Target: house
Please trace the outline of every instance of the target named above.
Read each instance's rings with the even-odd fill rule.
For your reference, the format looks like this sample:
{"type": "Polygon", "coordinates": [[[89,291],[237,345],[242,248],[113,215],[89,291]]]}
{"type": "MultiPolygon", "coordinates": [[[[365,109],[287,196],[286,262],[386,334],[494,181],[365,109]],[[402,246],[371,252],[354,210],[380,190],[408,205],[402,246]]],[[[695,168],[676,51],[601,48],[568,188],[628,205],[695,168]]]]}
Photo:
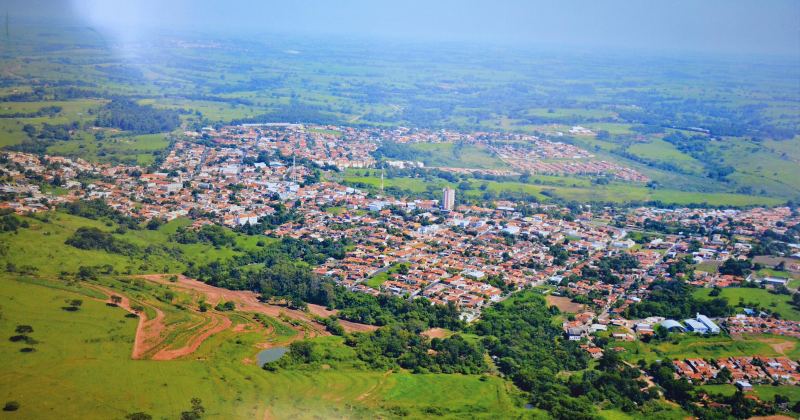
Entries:
{"type": "Polygon", "coordinates": [[[570,341],[578,341],[587,336],[588,332],[586,327],[570,327],[567,331],[570,341]]]}
{"type": "Polygon", "coordinates": [[[603,351],[599,348],[588,348],[587,351],[593,359],[596,359],[602,357],[603,353],[603,351]]]}
{"type": "Polygon", "coordinates": [[[258,222],[258,218],[256,214],[252,213],[245,213],[236,215],[234,219],[235,223],[242,226],[248,223],[255,226],[258,222]]]}
{"type": "Polygon", "coordinates": [[[743,392],[754,391],[754,390],[753,386],[747,381],[745,380],[735,381],[735,386],[740,390],[743,392]]]}

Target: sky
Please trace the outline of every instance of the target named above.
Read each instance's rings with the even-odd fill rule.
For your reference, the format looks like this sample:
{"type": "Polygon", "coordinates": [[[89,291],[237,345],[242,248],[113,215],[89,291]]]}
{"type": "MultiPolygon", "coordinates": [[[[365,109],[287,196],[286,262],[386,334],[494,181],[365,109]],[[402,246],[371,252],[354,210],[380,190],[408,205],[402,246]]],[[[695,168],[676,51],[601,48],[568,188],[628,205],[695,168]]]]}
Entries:
{"type": "Polygon", "coordinates": [[[800,1],[796,0],[491,0],[95,0],[0,0],[0,12],[8,11],[11,17],[76,19],[122,42],[133,42],[154,30],[176,29],[247,35],[258,33],[391,39],[421,42],[474,42],[486,44],[621,48],[719,53],[758,53],[797,56],[800,61],[800,1]]]}

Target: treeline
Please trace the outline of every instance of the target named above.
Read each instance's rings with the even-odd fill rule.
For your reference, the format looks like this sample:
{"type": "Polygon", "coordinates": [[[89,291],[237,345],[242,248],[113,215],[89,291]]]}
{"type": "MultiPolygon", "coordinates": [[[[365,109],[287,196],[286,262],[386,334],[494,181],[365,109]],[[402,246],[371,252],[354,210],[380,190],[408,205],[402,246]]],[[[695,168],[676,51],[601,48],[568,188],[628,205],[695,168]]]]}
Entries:
{"type": "Polygon", "coordinates": [[[457,307],[451,302],[446,305],[432,305],[428,299],[421,297],[410,301],[391,294],[382,294],[375,296],[369,294],[352,292],[337,289],[335,299],[331,307],[339,310],[338,314],[339,318],[365,324],[382,326],[400,322],[418,321],[430,328],[444,328],[454,331],[459,331],[465,328],[466,324],[462,319],[461,314],[457,307]]]}
{"type": "Polygon", "coordinates": [[[58,101],[65,101],[74,99],[92,98],[102,96],[94,91],[82,89],[70,86],[47,89],[41,86],[33,87],[33,92],[20,92],[0,97],[0,102],[35,102],[58,101]]]}
{"type": "Polygon", "coordinates": [[[525,291],[514,295],[508,300],[484,310],[482,318],[469,327],[467,331],[479,335],[481,342],[495,360],[497,367],[524,392],[528,401],[534,406],[548,412],[557,420],[592,419],[597,417],[596,404],[604,403],[616,407],[625,412],[640,412],[646,409],[648,401],[659,398],[657,394],[645,389],[646,385],[638,369],[624,366],[616,353],[607,350],[597,369],[588,371],[581,375],[558,376],[557,372],[585,370],[588,366],[588,354],[579,347],[581,343],[567,340],[561,329],[552,322],[552,317],[561,313],[555,306],[548,307],[542,297],[525,291]]]}
{"type": "Polygon", "coordinates": [[[139,255],[143,252],[140,247],[124,240],[118,239],[111,234],[94,227],[89,228],[85,227],[80,227],[74,234],[67,238],[65,244],[84,250],[100,250],[110,253],[133,257],[139,255]]]}
{"type": "Polygon", "coordinates": [[[59,113],[64,109],[60,106],[49,106],[47,107],[41,107],[37,112],[21,113],[19,112],[11,114],[0,114],[0,118],[39,118],[46,115],[53,116],[59,113]]]}
{"type": "Polygon", "coordinates": [[[218,96],[202,94],[182,94],[178,95],[174,94],[164,94],[164,98],[180,100],[201,101],[227,103],[231,105],[240,105],[251,106],[255,105],[252,101],[242,98],[227,98],[218,96]]]}
{"type": "Polygon", "coordinates": [[[250,81],[236,83],[234,84],[230,83],[219,85],[215,85],[211,87],[211,94],[226,94],[240,92],[246,92],[272,90],[278,89],[284,85],[285,80],[283,77],[263,78],[251,77],[250,81]]]}
{"type": "Polygon", "coordinates": [[[352,240],[348,239],[337,241],[327,239],[321,242],[309,240],[298,240],[285,236],[280,242],[273,242],[257,249],[239,250],[243,253],[224,261],[214,261],[208,264],[196,265],[190,262],[185,275],[216,286],[236,290],[250,290],[257,288],[266,293],[265,297],[278,296],[288,296],[297,301],[327,305],[332,297],[319,290],[322,286],[310,272],[307,267],[297,266],[295,271],[283,266],[285,262],[294,266],[294,262],[303,261],[310,265],[318,265],[324,263],[328,258],[343,259],[346,247],[352,244],[352,240]],[[257,271],[246,267],[252,264],[264,264],[268,267],[257,271]],[[278,278],[283,274],[286,278],[278,278]],[[276,270],[281,273],[275,275],[276,270]]]}
{"type": "Polygon", "coordinates": [[[288,106],[278,108],[261,115],[244,119],[236,119],[231,121],[231,125],[280,122],[293,123],[311,123],[323,125],[339,125],[343,122],[335,115],[321,112],[320,108],[315,106],[295,102],[288,106]]]}
{"type": "Polygon", "coordinates": [[[638,303],[630,306],[625,310],[624,317],[628,319],[641,319],[653,316],[658,316],[666,318],[679,320],[693,317],[698,313],[711,317],[724,317],[731,316],[735,310],[728,304],[728,299],[720,297],[709,299],[698,299],[693,296],[693,287],[685,283],[682,277],[671,281],[657,281],[652,283],[647,298],[638,303]]]}
{"type": "Polygon", "coordinates": [[[265,364],[264,370],[274,371],[280,368],[298,369],[315,371],[321,369],[323,364],[338,366],[343,364],[362,369],[386,370],[404,368],[416,373],[477,374],[488,371],[488,365],[484,358],[485,350],[479,344],[468,341],[458,334],[442,339],[436,338],[429,340],[420,334],[423,330],[423,325],[412,323],[383,327],[371,333],[357,333],[346,338],[344,347],[329,346],[306,340],[295,341],[290,346],[290,352],[277,361],[265,364]]]}
{"type": "Polygon", "coordinates": [[[0,232],[16,231],[20,228],[28,228],[29,224],[27,220],[22,219],[15,215],[13,209],[2,209],[0,212],[0,232]]]}
{"type": "Polygon", "coordinates": [[[153,134],[171,131],[180,126],[181,120],[178,112],[174,110],[155,108],[150,105],[142,106],[131,100],[125,99],[115,99],[104,107],[96,119],[95,124],[100,127],[111,127],[140,134],[153,134]]]}
{"type": "Polygon", "coordinates": [[[105,218],[116,222],[124,229],[137,230],[141,229],[138,220],[127,216],[121,212],[108,206],[103,199],[98,198],[91,200],[80,200],[59,204],[55,209],[60,212],[93,220],[97,220],[105,218]]]}
{"type": "Polygon", "coordinates": [[[236,244],[236,237],[228,232],[222,227],[218,225],[204,225],[199,229],[195,230],[179,227],[171,239],[181,244],[186,244],[207,243],[219,247],[236,244]]]}

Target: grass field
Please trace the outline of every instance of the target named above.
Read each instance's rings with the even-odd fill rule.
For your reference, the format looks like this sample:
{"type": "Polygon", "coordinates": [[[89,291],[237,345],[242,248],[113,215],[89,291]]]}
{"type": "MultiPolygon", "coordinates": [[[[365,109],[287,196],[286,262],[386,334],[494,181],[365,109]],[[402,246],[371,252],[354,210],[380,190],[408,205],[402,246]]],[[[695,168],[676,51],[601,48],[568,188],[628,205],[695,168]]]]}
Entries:
{"type": "Polygon", "coordinates": [[[126,316],[126,311],[87,298],[78,312],[63,312],[64,300],[77,295],[63,291],[0,278],[0,305],[4,309],[0,325],[0,336],[11,336],[17,324],[33,325],[31,337],[39,341],[33,353],[20,353],[21,343],[0,346],[0,384],[0,401],[18,401],[23,407],[12,416],[19,419],[37,419],[50,417],[96,419],[121,418],[128,412],[145,411],[157,418],[175,418],[190,407],[189,400],[195,397],[202,398],[208,419],[262,419],[268,409],[271,418],[338,418],[345,413],[349,417],[392,417],[392,412],[408,413],[407,418],[427,418],[422,409],[433,407],[445,410],[444,418],[516,418],[526,411],[515,406],[508,383],[496,378],[480,381],[475,377],[459,375],[415,375],[400,373],[323,370],[314,372],[286,371],[267,373],[253,365],[241,362],[245,358],[253,358],[258,351],[252,344],[260,338],[257,333],[223,332],[206,341],[190,359],[165,362],[129,359],[137,320],[126,316]]]}
{"type": "MultiPolygon", "coordinates": [[[[668,190],[651,190],[642,185],[627,183],[613,183],[609,185],[590,185],[588,180],[562,177],[535,176],[531,179],[541,178],[556,185],[539,185],[515,182],[501,182],[478,180],[471,180],[473,189],[466,192],[468,196],[479,198],[485,193],[478,188],[483,184],[487,184],[487,190],[496,192],[507,191],[519,191],[534,195],[541,202],[551,199],[540,192],[544,190],[552,190],[554,194],[566,200],[575,200],[581,202],[598,201],[624,203],[634,201],[645,201],[656,200],[665,203],[685,204],[696,203],[706,203],[710,205],[730,205],[737,206],[760,205],[777,205],[785,203],[784,199],[724,193],[705,193],[668,190]]],[[[438,178],[427,181],[421,178],[396,178],[384,179],[384,186],[405,189],[415,192],[423,192],[429,189],[440,190],[447,186],[454,188],[458,185],[438,178]]],[[[380,174],[371,173],[371,177],[356,176],[356,173],[365,173],[361,171],[351,170],[345,174],[345,181],[367,184],[376,188],[380,186],[380,174]]]]}
{"type": "MultiPolygon", "coordinates": [[[[185,262],[174,258],[166,252],[144,254],[135,261],[125,256],[98,251],[83,250],[65,245],[65,241],[80,227],[95,227],[107,231],[113,231],[118,226],[112,221],[96,221],[55,212],[49,214],[49,222],[28,218],[31,227],[27,229],[19,229],[18,233],[10,232],[0,233],[0,240],[10,245],[8,254],[3,256],[3,260],[39,267],[38,275],[54,277],[63,271],[74,272],[82,265],[102,266],[111,265],[120,273],[142,274],[147,273],[182,272],[186,267],[185,262]]],[[[191,221],[184,219],[177,219],[162,226],[158,231],[142,230],[137,231],[129,230],[124,235],[114,234],[117,238],[125,240],[145,248],[151,245],[178,249],[186,259],[199,263],[228,258],[239,253],[229,246],[216,249],[213,245],[200,243],[184,245],[169,241],[170,235],[174,234],[178,227],[191,225],[191,221]]],[[[277,239],[249,236],[237,236],[237,246],[245,250],[256,248],[259,240],[269,242],[277,239]]]]}
{"type": "Polygon", "coordinates": [[[715,336],[708,338],[687,334],[672,336],[678,339],[677,343],[672,341],[660,343],[653,342],[646,344],[640,341],[630,342],[613,342],[614,346],[619,346],[627,349],[622,355],[625,360],[634,363],[641,359],[651,362],[656,360],[668,358],[682,360],[689,358],[725,358],[735,356],[747,356],[762,355],[770,357],[786,356],[795,359],[800,358],[800,340],[789,337],[750,335],[735,339],[725,335],[715,336]],[[779,352],[774,346],[786,342],[793,343],[789,348],[781,348],[779,352]]]}
{"type": "MultiPolygon", "coordinates": [[[[776,394],[789,397],[791,401],[796,401],[800,400],[800,387],[793,386],[754,385],[754,392],[748,392],[747,395],[753,395],[763,401],[773,402],[776,394]]],[[[704,385],[699,387],[699,388],[708,392],[720,394],[728,396],[733,395],[736,391],[736,387],[732,385],[704,385]]]]}
{"type": "MultiPolygon", "coordinates": [[[[779,313],[783,319],[796,321],[800,321],[800,311],[796,310],[795,307],[789,304],[792,300],[791,296],[773,294],[761,289],[739,288],[726,288],[722,290],[721,297],[728,298],[731,305],[737,305],[740,301],[744,302],[746,307],[753,308],[757,306],[764,308],[768,308],[775,312],[779,313]]],[[[699,289],[695,292],[695,296],[699,297],[706,298],[712,289],[699,289]]]]}
{"type": "Polygon", "coordinates": [[[484,148],[471,145],[464,145],[460,152],[456,153],[455,143],[419,143],[408,146],[413,150],[417,151],[419,155],[418,160],[425,162],[426,166],[441,167],[454,167],[484,169],[501,169],[510,170],[511,167],[492,155],[492,152],[484,148]]]}

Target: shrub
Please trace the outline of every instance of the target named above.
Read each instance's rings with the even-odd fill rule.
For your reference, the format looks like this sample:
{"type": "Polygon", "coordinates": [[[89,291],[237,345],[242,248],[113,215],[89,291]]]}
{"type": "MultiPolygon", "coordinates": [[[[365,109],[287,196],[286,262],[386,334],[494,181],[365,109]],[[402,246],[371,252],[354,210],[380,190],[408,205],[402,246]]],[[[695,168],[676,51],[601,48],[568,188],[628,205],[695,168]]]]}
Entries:
{"type": "Polygon", "coordinates": [[[10,401],[5,404],[5,405],[3,409],[5,411],[14,411],[18,410],[21,406],[18,402],[14,401],[10,401]]]}

